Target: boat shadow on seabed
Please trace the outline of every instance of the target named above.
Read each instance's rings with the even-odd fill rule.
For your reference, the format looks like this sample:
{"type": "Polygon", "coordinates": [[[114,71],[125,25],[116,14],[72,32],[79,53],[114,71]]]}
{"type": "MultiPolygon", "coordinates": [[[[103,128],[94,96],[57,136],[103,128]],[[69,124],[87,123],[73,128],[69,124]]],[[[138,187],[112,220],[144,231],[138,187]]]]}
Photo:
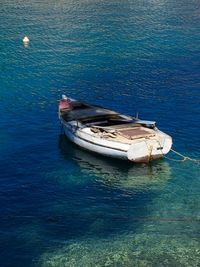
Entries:
{"type": "Polygon", "coordinates": [[[96,181],[102,183],[106,186],[113,187],[124,190],[129,191],[138,191],[149,190],[158,188],[159,189],[166,184],[171,177],[171,169],[169,163],[162,159],[148,164],[135,164],[128,161],[115,159],[102,156],[95,153],[89,152],[78,147],[74,144],[69,141],[62,133],[59,137],[59,145],[60,151],[63,156],[66,160],[72,160],[78,164],[84,174],[92,175],[96,181]]]}

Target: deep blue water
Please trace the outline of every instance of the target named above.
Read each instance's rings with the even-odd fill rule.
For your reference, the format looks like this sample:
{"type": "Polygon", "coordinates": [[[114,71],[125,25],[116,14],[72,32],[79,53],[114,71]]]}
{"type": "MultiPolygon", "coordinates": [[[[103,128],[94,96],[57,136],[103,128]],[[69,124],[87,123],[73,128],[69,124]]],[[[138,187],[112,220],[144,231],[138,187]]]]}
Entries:
{"type": "MultiPolygon", "coordinates": [[[[128,0],[98,0],[66,0],[8,1],[0,0],[0,208],[0,267],[7,267],[118,266],[177,266],[199,266],[200,256],[200,165],[188,161],[180,163],[165,159],[146,165],[137,165],[105,158],[83,151],[71,144],[62,134],[57,116],[57,102],[63,93],[78,99],[105,106],[134,116],[138,112],[142,119],[156,120],[158,127],[173,137],[175,149],[184,154],[196,158],[200,158],[199,130],[200,112],[200,6],[199,0],[128,0]],[[28,47],[24,47],[22,40],[25,35],[29,35],[30,43],[28,47]]],[[[173,153],[168,156],[174,158],[173,153]]]]}

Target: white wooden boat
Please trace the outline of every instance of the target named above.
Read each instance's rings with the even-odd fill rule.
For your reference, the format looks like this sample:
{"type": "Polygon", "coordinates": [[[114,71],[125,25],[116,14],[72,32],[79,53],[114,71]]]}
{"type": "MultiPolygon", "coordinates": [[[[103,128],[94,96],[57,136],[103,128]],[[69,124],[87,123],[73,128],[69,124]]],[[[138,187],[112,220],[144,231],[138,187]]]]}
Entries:
{"type": "Polygon", "coordinates": [[[156,127],[155,122],[141,120],[132,116],[124,115],[108,109],[74,100],[63,95],[59,105],[59,117],[64,129],[65,135],[74,143],[83,148],[106,156],[128,160],[135,162],[148,162],[151,160],[160,158],[167,154],[170,150],[172,145],[172,138],[168,135],[161,131],[156,127]]]}

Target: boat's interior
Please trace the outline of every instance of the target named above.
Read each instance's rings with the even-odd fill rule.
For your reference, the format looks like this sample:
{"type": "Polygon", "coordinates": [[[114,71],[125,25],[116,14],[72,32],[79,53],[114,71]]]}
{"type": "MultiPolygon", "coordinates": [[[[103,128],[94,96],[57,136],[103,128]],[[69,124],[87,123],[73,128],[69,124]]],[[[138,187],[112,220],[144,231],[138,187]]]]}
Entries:
{"type": "Polygon", "coordinates": [[[93,124],[97,125],[108,126],[119,124],[128,123],[132,121],[133,120],[131,117],[125,116],[124,117],[116,112],[100,107],[96,106],[93,106],[78,102],[73,102],[73,109],[69,110],[70,109],[65,109],[61,111],[61,115],[64,120],[68,122],[69,121],[76,120],[83,124],[87,124],[88,126],[93,124]]]}
{"type": "Polygon", "coordinates": [[[101,134],[104,133],[110,133],[109,137],[115,138],[120,137],[120,141],[123,138],[131,140],[137,138],[148,136],[152,136],[156,133],[151,129],[147,129],[153,127],[138,122],[138,120],[133,117],[122,115],[116,112],[96,106],[87,105],[76,101],[73,105],[73,109],[69,110],[62,111],[61,115],[64,120],[68,122],[73,120],[77,121],[83,125],[90,128],[92,132],[101,134]]]}
{"type": "Polygon", "coordinates": [[[133,123],[133,119],[130,118],[130,119],[123,118],[123,117],[117,114],[113,114],[115,115],[107,115],[96,117],[92,117],[81,119],[80,122],[85,125],[88,126],[94,125],[99,126],[105,127],[108,126],[113,126],[117,125],[128,124],[133,123]]]}

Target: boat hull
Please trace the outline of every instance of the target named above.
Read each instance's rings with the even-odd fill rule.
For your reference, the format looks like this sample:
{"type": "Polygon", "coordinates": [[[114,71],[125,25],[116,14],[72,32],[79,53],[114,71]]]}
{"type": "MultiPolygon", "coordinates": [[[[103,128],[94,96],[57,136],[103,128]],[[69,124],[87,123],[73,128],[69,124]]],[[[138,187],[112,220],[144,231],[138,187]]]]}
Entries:
{"type": "Polygon", "coordinates": [[[64,128],[64,132],[68,139],[80,147],[85,149],[105,156],[141,163],[148,162],[152,160],[161,158],[168,153],[171,148],[172,142],[171,137],[159,131],[157,137],[153,139],[146,139],[142,138],[138,140],[136,140],[131,144],[121,144],[117,142],[111,141],[106,140],[101,138],[97,138],[89,134],[82,131],[77,127],[65,122],[61,120],[64,128]]]}
{"type": "Polygon", "coordinates": [[[91,141],[92,137],[89,141],[89,138],[84,138],[79,135],[76,134],[69,130],[68,127],[64,126],[64,132],[67,137],[70,141],[83,148],[90,151],[106,156],[122,159],[127,159],[127,151],[125,150],[113,148],[105,146],[103,146],[100,142],[96,143],[93,142],[95,141],[91,141]]]}

